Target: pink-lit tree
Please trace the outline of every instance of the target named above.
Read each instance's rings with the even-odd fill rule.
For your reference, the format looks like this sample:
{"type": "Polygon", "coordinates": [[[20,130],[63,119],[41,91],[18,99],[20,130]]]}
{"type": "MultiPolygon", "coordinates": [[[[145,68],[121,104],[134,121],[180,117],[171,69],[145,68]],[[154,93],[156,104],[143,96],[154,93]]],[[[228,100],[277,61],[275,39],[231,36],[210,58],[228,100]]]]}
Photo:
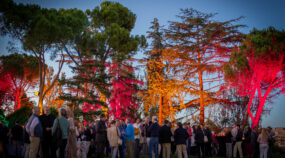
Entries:
{"type": "Polygon", "coordinates": [[[32,87],[36,85],[39,74],[37,70],[38,66],[38,63],[35,57],[24,54],[19,54],[15,53],[7,56],[3,56],[0,58],[2,66],[1,75],[5,76],[2,81],[3,82],[5,81],[4,85],[9,85],[9,89],[6,93],[6,95],[10,95],[11,98],[13,98],[14,104],[14,110],[16,110],[20,108],[22,96],[32,87]],[[8,80],[10,82],[8,82],[4,80],[8,80]]]}
{"type": "Polygon", "coordinates": [[[226,74],[226,78],[227,82],[230,87],[235,87],[239,95],[244,96],[249,96],[249,101],[247,106],[247,110],[250,117],[252,121],[252,127],[257,127],[266,102],[271,101],[273,97],[278,96],[282,91],[284,95],[285,93],[285,47],[285,31],[279,31],[271,27],[265,30],[254,30],[249,34],[247,36],[241,47],[236,49],[236,50],[232,55],[229,63],[225,67],[226,74]],[[257,113],[253,114],[252,111],[255,107],[257,113]]]}
{"type": "Polygon", "coordinates": [[[136,79],[135,80],[134,73],[134,69],[129,63],[125,62],[120,63],[116,62],[114,62],[109,66],[109,70],[111,77],[112,75],[111,86],[111,95],[109,99],[108,100],[110,105],[109,112],[110,115],[115,117],[116,118],[124,117],[128,116],[133,118],[139,106],[137,103],[138,100],[137,100],[136,96],[138,92],[138,86],[143,84],[143,82],[136,79]]]}

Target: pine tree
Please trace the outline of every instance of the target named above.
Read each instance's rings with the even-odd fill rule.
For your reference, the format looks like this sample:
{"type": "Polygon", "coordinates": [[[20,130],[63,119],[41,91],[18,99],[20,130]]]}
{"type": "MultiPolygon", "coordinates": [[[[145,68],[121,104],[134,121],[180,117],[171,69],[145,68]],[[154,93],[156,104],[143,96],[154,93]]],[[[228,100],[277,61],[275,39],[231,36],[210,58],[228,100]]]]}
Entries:
{"type": "Polygon", "coordinates": [[[189,81],[187,86],[191,95],[192,100],[190,100],[188,104],[195,105],[199,104],[200,110],[200,123],[204,124],[204,110],[205,106],[219,102],[219,97],[216,95],[218,90],[221,85],[223,77],[223,65],[228,60],[232,47],[240,42],[243,36],[238,30],[243,25],[235,25],[234,23],[240,18],[227,21],[221,22],[212,19],[216,14],[206,14],[193,9],[182,9],[178,17],[181,21],[170,22],[169,28],[166,31],[166,36],[168,47],[171,51],[169,56],[172,57],[172,65],[175,65],[175,76],[183,79],[189,81]]]}

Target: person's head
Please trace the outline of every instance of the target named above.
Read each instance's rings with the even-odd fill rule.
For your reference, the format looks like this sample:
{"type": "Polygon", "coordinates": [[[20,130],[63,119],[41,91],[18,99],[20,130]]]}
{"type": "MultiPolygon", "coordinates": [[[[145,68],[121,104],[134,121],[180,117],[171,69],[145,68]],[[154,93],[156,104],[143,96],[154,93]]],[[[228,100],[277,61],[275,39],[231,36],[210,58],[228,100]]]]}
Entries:
{"type": "Polygon", "coordinates": [[[266,130],[263,128],[261,132],[261,133],[263,140],[267,140],[268,138],[268,136],[266,130]]]}
{"type": "Polygon", "coordinates": [[[271,132],[272,129],[271,126],[268,126],[267,129],[268,132],[271,132]]]}
{"type": "Polygon", "coordinates": [[[44,113],[45,115],[49,115],[50,113],[50,108],[48,106],[44,106],[43,110],[44,108],[44,113]]]}
{"type": "Polygon", "coordinates": [[[183,126],[181,126],[185,129],[187,129],[187,123],[183,123],[183,126]]]}
{"type": "Polygon", "coordinates": [[[131,122],[131,118],[127,118],[126,120],[126,124],[130,124],[131,122]]]}
{"type": "Polygon", "coordinates": [[[136,121],[137,124],[141,122],[141,119],[139,118],[137,118],[136,121]]]}
{"type": "Polygon", "coordinates": [[[181,122],[177,122],[177,125],[180,129],[182,127],[182,123],[181,122]]]}
{"type": "Polygon", "coordinates": [[[150,121],[150,118],[149,117],[145,117],[145,122],[147,125],[150,121]]]}
{"type": "Polygon", "coordinates": [[[84,130],[86,130],[90,127],[89,126],[87,122],[84,126],[84,130]]]}
{"type": "Polygon", "coordinates": [[[101,114],[100,116],[100,120],[103,121],[107,120],[106,119],[105,114],[101,114]]]}
{"type": "Polygon", "coordinates": [[[72,109],[69,107],[66,108],[67,116],[69,118],[73,118],[74,116],[72,109]]]}
{"type": "Polygon", "coordinates": [[[116,119],[116,126],[120,126],[120,120],[118,119],[116,119]]]}
{"type": "Polygon", "coordinates": [[[197,127],[197,130],[202,130],[202,126],[201,125],[197,127]]]}
{"type": "Polygon", "coordinates": [[[110,124],[112,125],[110,126],[115,126],[116,125],[116,121],[114,120],[112,120],[110,124]]]}
{"type": "Polygon", "coordinates": [[[165,125],[169,126],[169,122],[170,121],[166,120],[164,121],[164,125],[165,125]]]}
{"type": "Polygon", "coordinates": [[[33,108],[33,112],[34,114],[39,116],[40,114],[40,108],[38,106],[34,106],[33,108]]]}
{"type": "Polygon", "coordinates": [[[235,128],[240,129],[240,125],[239,124],[235,126],[237,127],[235,128]]]}
{"type": "Polygon", "coordinates": [[[125,124],[125,120],[124,119],[120,119],[120,124],[123,125],[125,124]]]}
{"type": "Polygon", "coordinates": [[[66,118],[67,116],[67,114],[66,109],[62,108],[61,107],[60,112],[59,114],[61,115],[58,115],[66,118]]]}
{"type": "Polygon", "coordinates": [[[152,122],[157,122],[158,120],[157,116],[153,116],[152,118],[152,122]]]}

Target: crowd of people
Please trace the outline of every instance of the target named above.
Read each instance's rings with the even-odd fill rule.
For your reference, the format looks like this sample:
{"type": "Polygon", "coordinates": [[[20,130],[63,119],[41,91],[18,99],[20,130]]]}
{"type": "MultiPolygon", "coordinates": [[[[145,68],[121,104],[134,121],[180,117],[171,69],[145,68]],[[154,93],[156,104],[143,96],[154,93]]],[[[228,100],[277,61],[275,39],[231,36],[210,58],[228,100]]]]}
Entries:
{"type": "MultiPolygon", "coordinates": [[[[158,118],[154,115],[151,119],[147,117],[143,120],[137,119],[133,122],[132,118],[111,120],[107,120],[105,115],[101,114],[98,120],[86,122],[75,121],[71,108],[63,108],[59,109],[59,117],[51,115],[49,107],[44,107],[44,112],[40,116],[40,107],[33,107],[33,113],[23,127],[16,120],[15,125],[9,130],[2,122],[0,126],[0,157],[8,158],[10,154],[11,149],[14,157],[39,158],[80,158],[93,157],[102,158],[108,156],[112,158],[123,158],[127,156],[130,158],[138,158],[142,155],[148,155],[149,158],[170,158],[172,154],[177,154],[179,158],[187,158],[193,155],[200,157],[210,157],[218,154],[220,146],[219,141],[217,141],[215,133],[211,131],[208,126],[198,125],[191,126],[187,120],[185,123],[178,122],[174,125],[166,119],[161,127],[158,122],[158,118]],[[10,140],[11,147],[7,145],[10,140]]],[[[274,134],[270,128],[262,129],[260,133],[257,128],[247,128],[244,133],[238,125],[231,128],[224,128],[225,135],[226,151],[225,156],[228,158],[239,156],[241,158],[246,155],[254,157],[267,158],[267,153],[272,158],[272,148],[274,141],[274,134]]]]}

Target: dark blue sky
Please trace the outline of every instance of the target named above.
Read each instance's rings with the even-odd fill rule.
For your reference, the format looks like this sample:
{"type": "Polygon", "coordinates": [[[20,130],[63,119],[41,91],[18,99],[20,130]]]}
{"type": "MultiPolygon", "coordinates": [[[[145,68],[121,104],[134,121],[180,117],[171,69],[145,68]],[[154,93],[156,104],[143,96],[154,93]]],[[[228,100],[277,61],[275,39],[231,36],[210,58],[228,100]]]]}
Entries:
{"type": "MultiPolygon", "coordinates": [[[[272,26],[278,29],[285,29],[285,0],[115,0],[128,8],[137,15],[137,21],[132,33],[135,34],[145,34],[148,29],[153,18],[158,18],[161,25],[167,26],[167,21],[175,21],[180,8],[193,8],[206,13],[219,13],[216,17],[217,20],[227,20],[244,16],[245,18],[240,21],[240,23],[249,26],[241,30],[245,33],[248,33],[253,27],[260,29],[267,28],[268,26],[272,26]]],[[[52,8],[78,8],[83,10],[88,9],[92,9],[103,1],[101,0],[16,0],[16,2],[39,4],[41,7],[52,8]]],[[[280,96],[275,99],[273,106],[272,104],[273,109],[270,115],[265,117],[263,120],[263,126],[280,126],[285,127],[283,112],[285,112],[285,96],[280,96]]],[[[7,38],[0,38],[0,51],[5,53],[7,38]]],[[[137,58],[142,57],[142,53],[138,52],[137,58]]]]}

